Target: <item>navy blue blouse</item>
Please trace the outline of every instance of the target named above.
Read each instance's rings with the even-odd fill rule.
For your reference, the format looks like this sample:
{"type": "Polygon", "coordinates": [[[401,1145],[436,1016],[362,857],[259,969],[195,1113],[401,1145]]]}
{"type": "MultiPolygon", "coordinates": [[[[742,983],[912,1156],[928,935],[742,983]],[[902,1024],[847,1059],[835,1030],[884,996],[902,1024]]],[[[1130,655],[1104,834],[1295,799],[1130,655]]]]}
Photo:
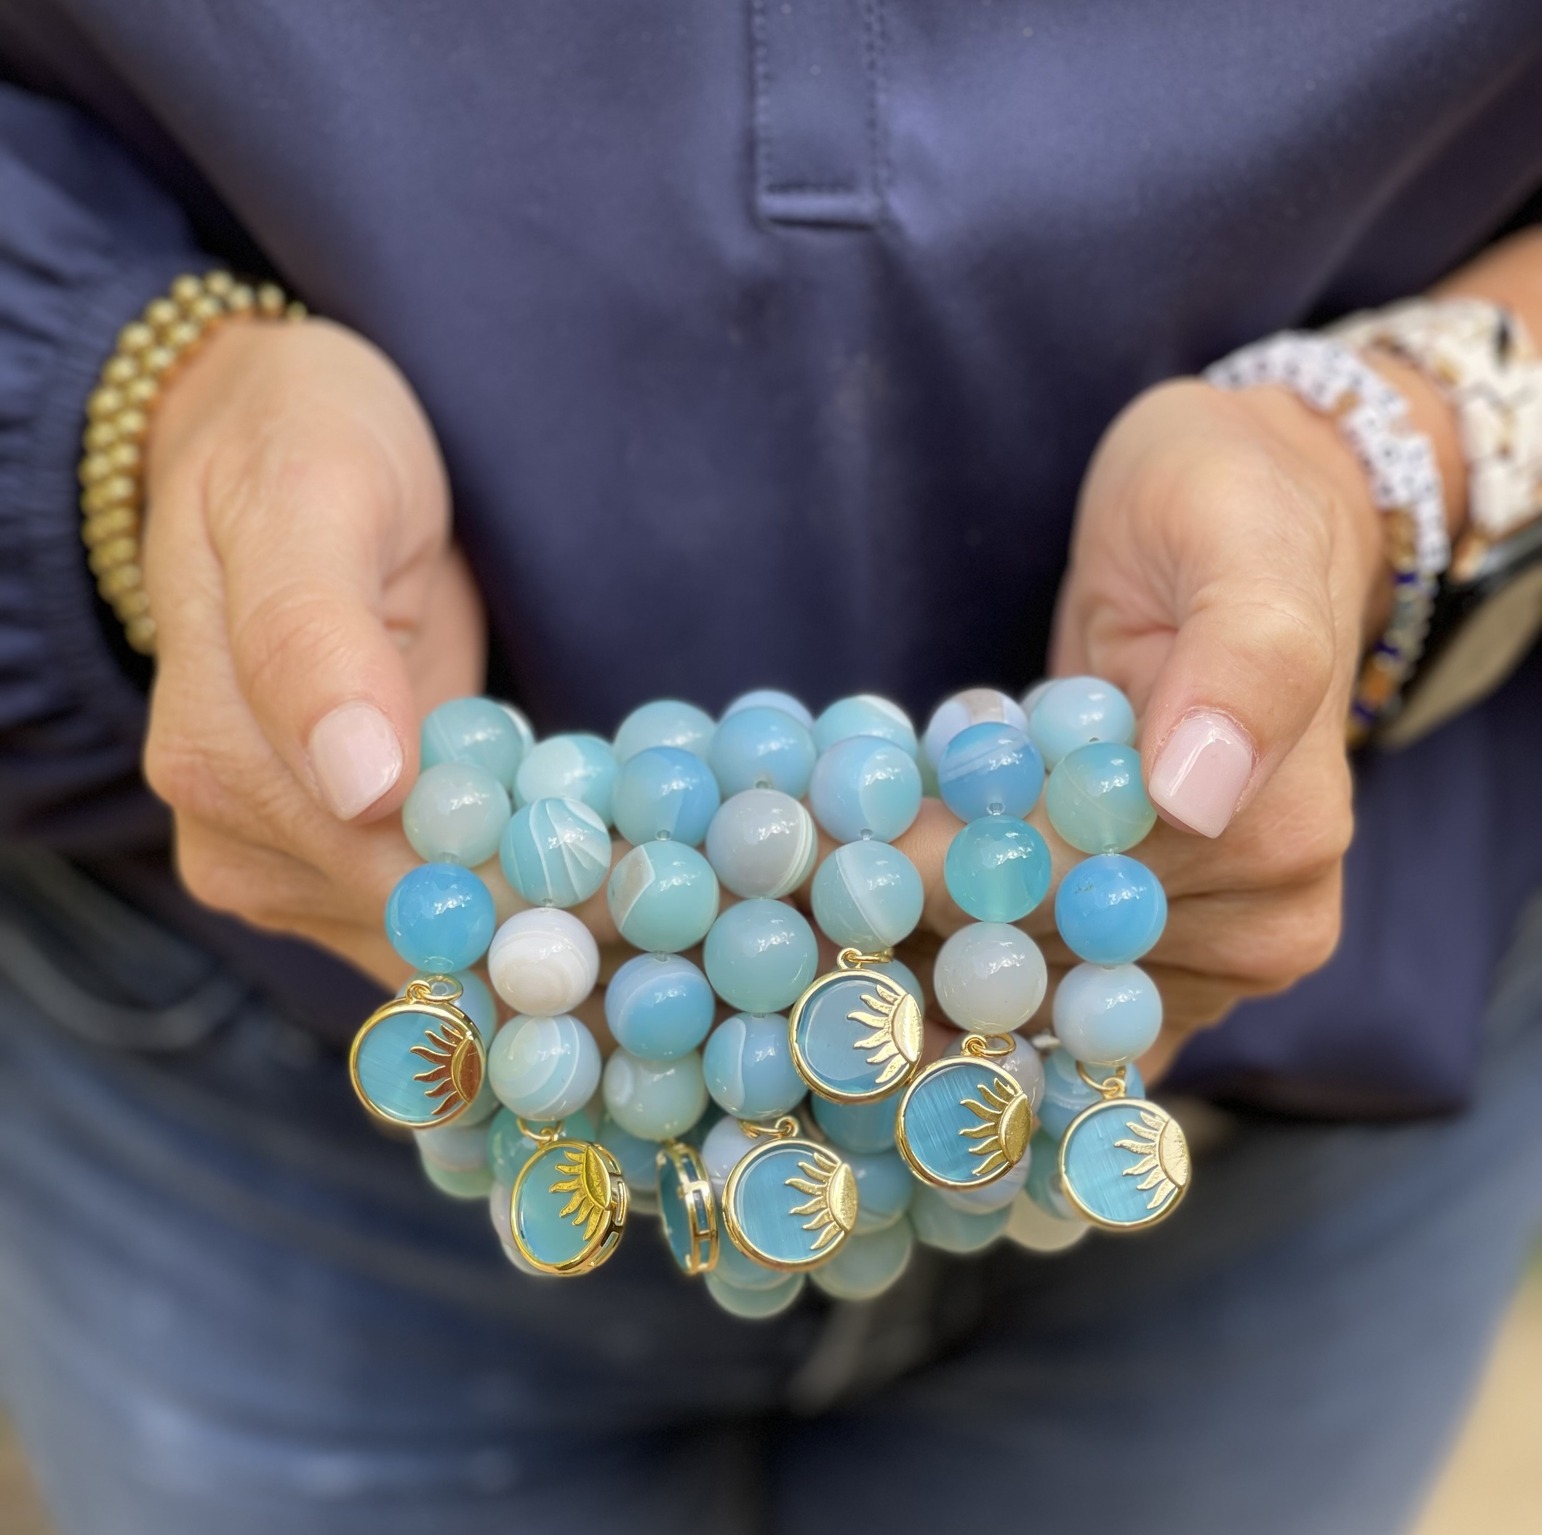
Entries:
{"type": "MultiPolygon", "coordinates": [[[[1099,432],[1132,394],[1264,333],[1421,290],[1517,218],[1542,186],[1542,8],[1533,0],[1304,0],[1264,7],[1219,0],[743,0],[521,0],[271,0],[260,6],[156,0],[10,0],[0,11],[0,794],[5,836],[59,847],[156,905],[173,901],[161,856],[165,824],[136,778],[144,700],[95,604],[77,545],[73,467],[83,399],[118,327],[182,267],[215,260],[273,271],[314,307],[372,336],[405,370],[433,418],[452,474],[458,527],[488,594],[499,681],[545,728],[607,728],[641,698],[673,693],[715,708],[747,685],[785,685],[817,705],[853,689],[887,692],[919,711],[963,684],[1025,685],[1039,673],[1078,483],[1099,432]]],[[[1535,661],[1496,698],[1424,743],[1362,773],[1342,951],[1329,968],[1284,997],[1252,1005],[1189,1051],[1181,1070],[1191,1084],[1319,1110],[1413,1110],[1459,1103],[1474,1059],[1482,997],[1522,899],[1542,880],[1541,677],[1535,661]]],[[[183,910],[241,969],[278,988],[277,945],[183,910]]],[[[356,1003],[333,984],[310,1009],[343,1030],[356,1003]]]]}

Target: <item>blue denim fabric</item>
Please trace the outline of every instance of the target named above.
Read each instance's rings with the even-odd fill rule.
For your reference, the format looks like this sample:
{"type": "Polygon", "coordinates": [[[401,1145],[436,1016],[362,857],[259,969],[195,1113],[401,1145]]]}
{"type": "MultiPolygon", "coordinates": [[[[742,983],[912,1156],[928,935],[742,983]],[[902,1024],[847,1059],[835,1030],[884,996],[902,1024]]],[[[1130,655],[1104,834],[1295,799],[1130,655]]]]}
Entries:
{"type": "Polygon", "coordinates": [[[524,1279],[499,1256],[481,1204],[455,1205],[424,1185],[410,1149],[377,1136],[352,1103],[340,1061],[263,1003],[249,1002],[174,940],[139,927],[114,945],[110,904],[98,907],[70,965],[69,933],[38,918],[46,901],[7,902],[0,868],[0,1382],[64,1535],[489,1535],[528,1530],[903,1532],[1024,1523],[1065,1535],[1139,1527],[1145,1535],[1369,1535],[1401,1528],[1435,1472],[1519,1269],[1542,1202],[1542,923],[1517,950],[1489,1019],[1489,1049],[1474,1107],[1450,1121],[1377,1127],[1238,1120],[1202,1160],[1182,1217],[1141,1240],[1092,1239],[1060,1259],[1003,1250],[976,1264],[922,1255],[903,1284],[875,1306],[843,1308],[812,1299],[770,1325],[734,1322],[672,1272],[650,1222],[641,1220],[608,1268],[578,1283],[524,1279]],[[142,1049],[109,1048],[81,1037],[93,998],[142,1049]],[[160,1000],[132,1013],[133,987],[160,1000]]]}

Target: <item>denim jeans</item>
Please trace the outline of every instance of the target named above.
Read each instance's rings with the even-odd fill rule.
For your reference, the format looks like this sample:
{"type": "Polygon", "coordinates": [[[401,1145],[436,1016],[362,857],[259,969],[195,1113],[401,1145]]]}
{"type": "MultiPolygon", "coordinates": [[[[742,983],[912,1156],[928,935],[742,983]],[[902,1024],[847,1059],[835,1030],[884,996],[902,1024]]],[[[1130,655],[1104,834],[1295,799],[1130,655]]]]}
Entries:
{"type": "Polygon", "coordinates": [[[734,1321],[673,1271],[649,1221],[640,1220],[608,1267],[578,1282],[525,1279],[501,1257],[482,1205],[450,1202],[424,1184],[411,1149],[384,1139],[363,1120],[337,1057],[142,918],[105,900],[68,898],[69,875],[49,865],[49,898],[0,867],[0,1384],[63,1535],[501,1535],[528,1530],[898,1535],[963,1527],[1183,1535],[1371,1535],[1404,1527],[1440,1464],[1521,1267],[1542,1206],[1542,923],[1511,954],[1490,1014],[1487,1065],[1472,1109],[1446,1122],[1322,1126],[1236,1116],[1204,1155],[1182,1215],[1144,1238],[1092,1238],[1058,1258],[1003,1247],[973,1263],[922,1251],[900,1286],[872,1305],[833,1305],[814,1295],[769,1324],[734,1321]]]}

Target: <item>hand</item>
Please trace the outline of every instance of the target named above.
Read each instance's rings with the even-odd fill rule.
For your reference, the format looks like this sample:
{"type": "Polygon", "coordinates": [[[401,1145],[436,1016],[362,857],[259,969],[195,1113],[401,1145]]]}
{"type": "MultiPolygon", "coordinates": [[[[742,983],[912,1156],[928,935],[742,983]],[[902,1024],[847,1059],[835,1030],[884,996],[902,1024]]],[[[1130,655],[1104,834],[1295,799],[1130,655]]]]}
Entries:
{"type": "Polygon", "coordinates": [[[394,881],[416,862],[394,815],[415,775],[419,720],[436,703],[480,689],[485,661],[484,615],[468,569],[450,540],[447,484],[431,429],[407,385],[387,360],[361,338],[335,325],[311,319],[299,324],[230,323],[169,384],[149,440],[144,578],[158,630],[158,661],[145,754],[145,776],[174,812],[178,866],[195,897],[259,926],[304,935],[394,986],[405,972],[381,931],[381,912],[394,881]]]}

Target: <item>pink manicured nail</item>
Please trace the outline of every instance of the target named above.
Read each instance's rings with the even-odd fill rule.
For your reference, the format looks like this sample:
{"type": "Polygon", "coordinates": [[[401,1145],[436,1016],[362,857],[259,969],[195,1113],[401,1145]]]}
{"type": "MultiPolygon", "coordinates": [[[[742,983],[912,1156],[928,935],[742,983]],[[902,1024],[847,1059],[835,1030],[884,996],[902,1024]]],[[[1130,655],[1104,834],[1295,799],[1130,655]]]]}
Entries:
{"type": "Polygon", "coordinates": [[[1257,756],[1250,738],[1234,720],[1213,711],[1198,711],[1181,720],[1160,751],[1150,775],[1148,790],[1152,802],[1182,824],[1207,837],[1218,837],[1232,820],[1253,772],[1257,756]]]}
{"type": "Polygon", "coordinates": [[[314,727],[307,750],[322,794],[334,815],[348,821],[367,809],[396,783],[403,767],[403,754],[397,735],[384,714],[370,703],[354,702],[338,706],[314,727]]]}

